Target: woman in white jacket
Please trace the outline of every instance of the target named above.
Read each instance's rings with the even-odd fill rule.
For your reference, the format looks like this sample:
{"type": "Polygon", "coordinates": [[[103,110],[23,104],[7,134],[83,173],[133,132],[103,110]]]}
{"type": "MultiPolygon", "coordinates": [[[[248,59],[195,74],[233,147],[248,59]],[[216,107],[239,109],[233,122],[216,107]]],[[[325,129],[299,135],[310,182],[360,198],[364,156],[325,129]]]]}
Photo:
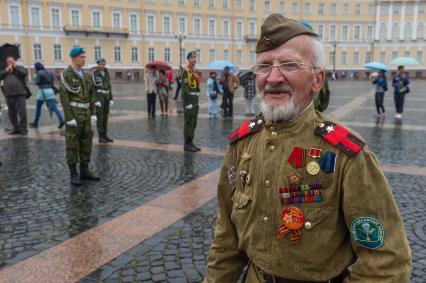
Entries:
{"type": "Polygon", "coordinates": [[[214,119],[219,118],[219,98],[218,100],[219,95],[223,93],[223,92],[217,80],[217,76],[216,72],[211,72],[209,78],[207,82],[207,94],[206,92],[208,99],[208,108],[209,118],[213,118],[214,119]]]}

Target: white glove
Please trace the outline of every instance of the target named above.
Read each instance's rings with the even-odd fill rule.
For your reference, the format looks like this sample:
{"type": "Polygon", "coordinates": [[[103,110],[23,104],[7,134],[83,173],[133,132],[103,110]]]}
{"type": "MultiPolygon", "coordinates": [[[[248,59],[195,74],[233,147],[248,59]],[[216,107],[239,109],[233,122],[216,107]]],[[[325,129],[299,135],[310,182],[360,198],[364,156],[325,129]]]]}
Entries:
{"type": "Polygon", "coordinates": [[[114,101],[112,100],[109,101],[109,106],[112,107],[114,103],[114,101]]]}
{"type": "Polygon", "coordinates": [[[191,104],[187,105],[186,104],[185,109],[191,110],[192,108],[193,110],[193,105],[191,104]]]}
{"type": "Polygon", "coordinates": [[[97,117],[94,115],[91,116],[91,121],[93,124],[97,122],[97,117]]]}
{"type": "Polygon", "coordinates": [[[101,102],[99,101],[97,101],[93,104],[97,107],[101,107],[101,102]]]}
{"type": "Polygon", "coordinates": [[[77,121],[74,119],[71,120],[66,122],[67,125],[71,127],[76,127],[77,125],[77,121]]]}

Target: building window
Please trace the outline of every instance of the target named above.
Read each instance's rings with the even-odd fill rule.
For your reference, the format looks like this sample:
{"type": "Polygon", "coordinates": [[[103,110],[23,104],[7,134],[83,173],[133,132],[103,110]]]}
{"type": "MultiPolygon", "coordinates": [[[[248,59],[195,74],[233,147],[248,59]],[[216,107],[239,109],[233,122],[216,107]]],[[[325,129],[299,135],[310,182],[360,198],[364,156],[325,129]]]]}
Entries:
{"type": "Polygon", "coordinates": [[[320,39],[322,40],[323,38],[323,29],[324,29],[322,24],[319,24],[317,27],[317,33],[320,39]]]}
{"type": "Polygon", "coordinates": [[[367,63],[371,62],[371,52],[369,51],[366,52],[365,63],[367,63]]]}
{"type": "Polygon", "coordinates": [[[256,3],[255,0],[250,0],[249,5],[249,9],[250,11],[254,11],[256,7],[256,3]]]}
{"type": "Polygon", "coordinates": [[[38,7],[31,7],[30,10],[31,16],[30,21],[31,19],[31,26],[34,27],[39,27],[41,26],[40,15],[40,8],[38,7]]]}
{"type": "Polygon", "coordinates": [[[304,14],[306,15],[310,15],[311,13],[311,4],[309,3],[305,3],[304,8],[304,14]]]}
{"type": "Polygon", "coordinates": [[[163,4],[170,4],[173,2],[170,0],[163,0],[163,4]]]}
{"type": "Polygon", "coordinates": [[[224,20],[223,23],[223,33],[224,37],[228,37],[229,35],[229,20],[224,20]]]}
{"type": "Polygon", "coordinates": [[[264,4],[264,9],[265,13],[269,13],[271,10],[271,2],[269,1],[265,1],[264,4]]]}
{"type": "Polygon", "coordinates": [[[334,65],[335,63],[335,54],[332,50],[330,53],[329,51],[329,63],[330,65],[334,65]]]}
{"type": "Polygon", "coordinates": [[[230,50],[226,49],[225,48],[224,53],[223,59],[227,61],[229,61],[229,51],[230,50]]]}
{"type": "Polygon", "coordinates": [[[395,2],[393,4],[393,14],[397,15],[400,14],[400,10],[401,8],[399,3],[395,2]]]}
{"type": "Polygon", "coordinates": [[[243,9],[242,4],[242,0],[236,0],[236,9],[241,10],[243,9]]]}
{"type": "Polygon", "coordinates": [[[331,7],[331,15],[336,15],[337,13],[337,4],[332,4],[331,7]]]}
{"type": "Polygon", "coordinates": [[[346,65],[347,63],[347,51],[346,53],[345,51],[341,53],[341,63],[342,65],[346,65]]]}
{"type": "Polygon", "coordinates": [[[359,52],[354,52],[353,55],[353,63],[354,65],[358,65],[359,63],[359,52]]]}
{"type": "Polygon", "coordinates": [[[347,3],[345,3],[343,9],[343,14],[345,15],[349,15],[349,4],[347,3]]]}
{"type": "Polygon", "coordinates": [[[95,60],[99,60],[98,59],[102,58],[101,46],[95,46],[94,49],[94,54],[95,60]]]}
{"type": "Polygon", "coordinates": [[[404,53],[404,57],[410,57],[411,53],[410,55],[410,51],[405,51],[404,53]]]}
{"type": "Polygon", "coordinates": [[[396,59],[398,56],[398,52],[397,51],[393,51],[391,57],[392,55],[392,60],[396,59]]]}
{"type": "Polygon", "coordinates": [[[236,24],[236,36],[238,37],[242,37],[242,23],[241,21],[237,21],[236,24]]]}
{"type": "Polygon", "coordinates": [[[209,19],[209,35],[211,36],[215,36],[215,20],[213,19],[209,19]]]}
{"type": "Polygon", "coordinates": [[[197,62],[201,62],[201,53],[200,49],[196,49],[195,51],[196,55],[196,58],[197,62]]]}
{"type": "Polygon", "coordinates": [[[229,7],[229,1],[227,0],[223,0],[223,5],[221,6],[225,9],[228,9],[229,7]]]}
{"type": "Polygon", "coordinates": [[[121,28],[121,14],[117,12],[114,12],[113,15],[113,28],[117,28],[115,29],[121,28]]]}
{"type": "Polygon", "coordinates": [[[280,1],[279,6],[279,13],[284,14],[285,12],[285,3],[284,1],[280,1]]]}
{"type": "Polygon", "coordinates": [[[407,40],[411,40],[412,36],[412,30],[411,25],[410,23],[406,23],[405,25],[404,32],[404,39],[407,40]]]}
{"type": "Polygon", "coordinates": [[[249,63],[250,65],[254,65],[255,64],[256,56],[255,50],[250,50],[249,61],[249,63]]]}
{"type": "Polygon", "coordinates": [[[74,9],[72,9],[71,12],[71,25],[74,26],[80,26],[80,10],[74,9]]]}
{"type": "Polygon", "coordinates": [[[237,50],[236,53],[236,60],[237,64],[242,64],[242,50],[237,50]]]}
{"type": "Polygon", "coordinates": [[[348,31],[349,27],[347,25],[343,25],[345,26],[342,26],[342,40],[348,40],[348,31]]]}
{"type": "Polygon", "coordinates": [[[385,51],[381,51],[380,54],[380,60],[379,58],[380,62],[384,63],[385,61],[386,63],[386,52],[385,51]]]}
{"type": "Polygon", "coordinates": [[[185,5],[185,0],[178,0],[178,4],[181,5],[185,5]]]}
{"type": "Polygon", "coordinates": [[[139,60],[138,47],[132,47],[131,52],[131,59],[132,63],[137,63],[139,60]]]}
{"type": "Polygon", "coordinates": [[[194,0],[194,6],[196,7],[200,7],[200,0],[194,0]]]}
{"type": "Polygon", "coordinates": [[[62,56],[61,45],[59,44],[54,44],[54,60],[57,61],[62,61],[62,56]]]}
{"type": "Polygon", "coordinates": [[[374,4],[369,4],[368,7],[368,14],[369,16],[373,16],[375,12],[375,8],[374,4]]]}
{"type": "Polygon", "coordinates": [[[331,25],[330,28],[330,34],[329,39],[331,40],[335,40],[336,38],[336,27],[335,25],[331,25]]]}
{"type": "Polygon", "coordinates": [[[114,49],[114,61],[118,63],[119,62],[121,62],[121,47],[117,46],[115,46],[114,49]]]}
{"type": "Polygon", "coordinates": [[[418,39],[426,37],[424,36],[425,32],[425,28],[423,23],[419,23],[417,27],[417,35],[416,35],[418,39]]]}
{"type": "Polygon", "coordinates": [[[324,3],[320,3],[318,7],[318,14],[320,15],[324,15],[324,3]]]}
{"type": "Polygon", "coordinates": [[[171,32],[170,25],[171,27],[170,22],[170,16],[164,16],[163,19],[163,23],[164,33],[168,34],[171,32]]]}
{"type": "Polygon", "coordinates": [[[42,53],[41,44],[34,44],[33,46],[34,56],[34,60],[42,60],[42,53]]]}
{"type": "Polygon", "coordinates": [[[186,33],[186,18],[182,17],[179,17],[179,21],[178,19],[179,25],[179,33],[183,34],[186,33]]]}
{"type": "Polygon", "coordinates": [[[361,4],[356,4],[355,13],[355,14],[359,16],[360,14],[361,16],[361,4]]]}
{"type": "Polygon", "coordinates": [[[371,41],[373,38],[373,27],[374,26],[370,25],[368,27],[367,25],[367,30],[366,37],[367,41],[371,41]]]}
{"type": "Polygon", "coordinates": [[[392,39],[397,40],[399,37],[400,30],[399,25],[398,23],[393,23],[392,28],[392,39]]]}
{"type": "Polygon", "coordinates": [[[133,32],[137,32],[138,30],[138,15],[136,14],[130,14],[130,19],[129,17],[130,25],[130,31],[133,32]]]}
{"type": "Polygon", "coordinates": [[[380,15],[384,16],[388,16],[389,12],[389,4],[387,3],[382,3],[384,2],[380,3],[379,1],[378,5],[382,5],[380,7],[380,15]]]}
{"type": "Polygon", "coordinates": [[[148,15],[147,18],[147,31],[150,33],[154,33],[154,16],[152,15],[148,15]]]}
{"type": "Polygon", "coordinates": [[[380,40],[385,40],[386,34],[386,25],[385,23],[381,23],[379,32],[379,36],[380,40]]]}
{"type": "Polygon", "coordinates": [[[419,62],[423,62],[423,52],[421,51],[417,51],[416,58],[417,61],[419,62]]]}
{"type": "Polygon", "coordinates": [[[60,10],[57,8],[52,8],[51,11],[51,26],[55,28],[57,28],[61,26],[60,17],[60,10]]]}
{"type": "Polygon", "coordinates": [[[294,2],[293,2],[292,5],[292,15],[297,15],[298,13],[298,8],[299,10],[298,3],[294,2]]]}
{"type": "Polygon", "coordinates": [[[195,18],[194,21],[194,34],[196,35],[200,35],[201,33],[201,22],[200,18],[195,18]]]}
{"type": "Polygon", "coordinates": [[[357,24],[354,28],[354,40],[360,40],[360,26],[358,25],[357,24]]]}
{"type": "Polygon", "coordinates": [[[101,26],[101,15],[100,11],[92,11],[92,26],[96,28],[100,28],[101,26]]]}
{"type": "Polygon", "coordinates": [[[256,35],[256,23],[254,22],[250,22],[249,25],[249,34],[252,35],[256,35]]]}
{"type": "Polygon", "coordinates": [[[11,5],[10,7],[9,5],[10,19],[10,24],[13,26],[17,26],[21,25],[20,9],[19,6],[11,5]]]}
{"type": "Polygon", "coordinates": [[[214,8],[215,6],[215,0],[210,0],[208,1],[208,5],[210,8],[214,8]]]}
{"type": "Polygon", "coordinates": [[[209,58],[210,62],[217,60],[215,58],[215,49],[210,49],[209,52],[209,58]]]}
{"type": "Polygon", "coordinates": [[[424,14],[426,10],[426,4],[425,2],[422,2],[418,3],[418,13],[420,14],[424,14]]]}
{"type": "Polygon", "coordinates": [[[171,61],[170,54],[170,48],[165,48],[164,51],[164,60],[165,62],[169,62],[171,61]]]}
{"type": "Polygon", "coordinates": [[[154,61],[155,59],[155,51],[153,47],[150,47],[148,50],[148,61],[154,61]]]}

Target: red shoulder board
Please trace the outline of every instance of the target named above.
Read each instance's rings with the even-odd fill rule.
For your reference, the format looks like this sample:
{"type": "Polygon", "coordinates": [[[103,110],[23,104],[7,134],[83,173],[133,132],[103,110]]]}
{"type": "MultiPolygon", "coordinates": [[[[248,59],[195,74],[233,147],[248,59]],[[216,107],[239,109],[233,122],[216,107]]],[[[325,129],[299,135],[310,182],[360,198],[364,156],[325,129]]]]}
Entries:
{"type": "Polygon", "coordinates": [[[256,119],[247,120],[235,131],[229,136],[230,142],[232,144],[241,139],[247,136],[257,132],[261,130],[264,122],[262,118],[254,118],[256,119]]]}
{"type": "Polygon", "coordinates": [[[319,135],[329,143],[342,151],[347,155],[351,157],[358,153],[365,146],[365,142],[355,136],[342,126],[329,121],[325,121],[319,125],[315,130],[315,134],[319,135]]]}

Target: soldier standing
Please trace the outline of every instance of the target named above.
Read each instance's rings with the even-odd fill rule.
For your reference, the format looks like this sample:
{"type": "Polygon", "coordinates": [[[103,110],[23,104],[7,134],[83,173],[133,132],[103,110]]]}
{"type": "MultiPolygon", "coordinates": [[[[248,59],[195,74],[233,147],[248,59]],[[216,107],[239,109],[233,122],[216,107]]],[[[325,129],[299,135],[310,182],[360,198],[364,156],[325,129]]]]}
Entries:
{"type": "Polygon", "coordinates": [[[199,107],[198,104],[200,89],[200,85],[201,77],[199,72],[195,69],[196,59],[196,51],[192,51],[187,54],[188,66],[182,71],[182,77],[181,81],[182,85],[182,97],[184,108],[184,136],[185,142],[184,147],[184,151],[193,152],[200,151],[201,149],[194,145],[193,141],[194,137],[194,133],[196,126],[199,107]]]}
{"type": "Polygon", "coordinates": [[[94,175],[89,169],[88,165],[90,160],[92,145],[93,132],[91,128],[91,123],[97,122],[93,101],[93,88],[90,75],[84,72],[82,68],[86,61],[85,49],[81,47],[74,47],[70,52],[72,64],[61,73],[60,88],[60,99],[64,112],[66,124],[65,133],[66,153],[66,157],[71,176],[71,184],[77,186],[81,186],[81,180],[90,180],[97,181],[101,179],[94,175]],[[78,174],[76,165],[80,162],[80,175],[78,174]]]}
{"type": "Polygon", "coordinates": [[[342,283],[368,282],[381,283],[409,283],[411,268],[411,252],[401,216],[388,183],[377,158],[357,133],[338,124],[314,109],[313,98],[321,90],[325,75],[322,43],[316,34],[297,23],[278,14],[272,14],[265,19],[256,48],[256,64],[253,68],[261,98],[261,116],[244,122],[230,137],[231,143],[225,155],[218,184],[218,218],[213,242],[209,254],[205,283],[237,282],[244,266],[249,264],[245,283],[291,283],[295,282],[312,283],[319,282],[342,283]]]}
{"type": "Polygon", "coordinates": [[[103,143],[114,142],[107,134],[107,130],[110,107],[114,106],[113,105],[112,87],[111,86],[109,73],[106,67],[106,62],[104,58],[101,58],[97,60],[98,67],[93,71],[92,76],[92,80],[95,91],[94,96],[95,105],[96,109],[97,122],[97,126],[99,137],[99,142],[103,143]]]}

